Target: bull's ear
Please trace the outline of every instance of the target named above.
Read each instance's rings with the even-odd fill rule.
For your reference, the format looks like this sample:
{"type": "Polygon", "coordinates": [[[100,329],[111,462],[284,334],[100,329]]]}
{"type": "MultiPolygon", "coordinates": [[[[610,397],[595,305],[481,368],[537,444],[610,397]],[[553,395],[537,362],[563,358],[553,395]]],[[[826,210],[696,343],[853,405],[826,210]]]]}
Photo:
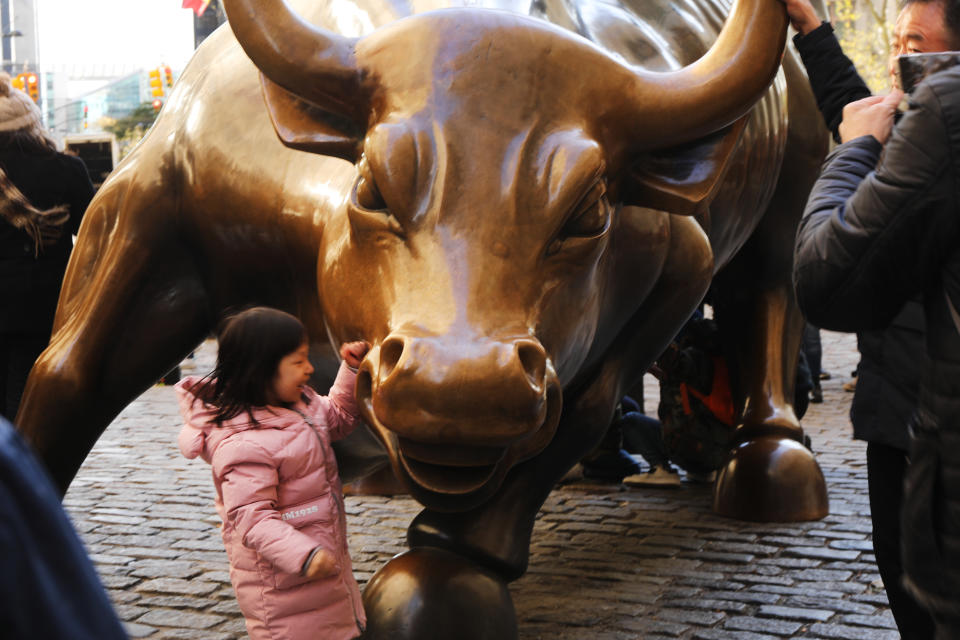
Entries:
{"type": "Polygon", "coordinates": [[[353,162],[359,160],[364,133],[356,123],[342,116],[326,111],[279,86],[260,73],[262,90],[269,115],[279,138],[287,147],[319,154],[337,157],[353,162]]]}
{"type": "Polygon", "coordinates": [[[639,206],[685,215],[694,215],[709,203],[721,183],[733,151],[740,139],[748,116],[744,117],[715,133],[690,143],[676,147],[657,151],[634,162],[625,179],[622,189],[623,204],[639,206]]]}

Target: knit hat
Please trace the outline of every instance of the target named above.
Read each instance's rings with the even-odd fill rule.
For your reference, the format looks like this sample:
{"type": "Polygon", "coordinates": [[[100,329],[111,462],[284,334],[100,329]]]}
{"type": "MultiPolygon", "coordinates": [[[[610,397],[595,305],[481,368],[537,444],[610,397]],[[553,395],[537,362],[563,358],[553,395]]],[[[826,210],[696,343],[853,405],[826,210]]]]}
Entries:
{"type": "Polygon", "coordinates": [[[4,72],[0,72],[0,132],[4,132],[36,128],[42,130],[42,122],[41,113],[38,107],[28,95],[12,86],[10,75],[4,72]]]}

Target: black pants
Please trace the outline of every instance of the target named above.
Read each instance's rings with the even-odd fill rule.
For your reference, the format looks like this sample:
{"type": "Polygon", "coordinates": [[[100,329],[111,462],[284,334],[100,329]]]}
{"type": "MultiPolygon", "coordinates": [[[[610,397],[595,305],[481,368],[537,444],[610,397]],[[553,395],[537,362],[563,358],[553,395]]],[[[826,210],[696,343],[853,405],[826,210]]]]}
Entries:
{"type": "Polygon", "coordinates": [[[903,571],[900,553],[900,512],[903,499],[903,481],[908,462],[906,452],[897,448],[877,443],[867,443],[867,464],[869,495],[873,530],[873,545],[879,572],[884,584],[892,612],[903,640],[929,640],[934,638],[934,626],[932,618],[901,585],[903,571]]]}
{"type": "Polygon", "coordinates": [[[813,387],[820,387],[820,380],[822,356],[822,349],[820,335],[820,329],[807,323],[804,327],[802,338],[801,348],[805,356],[812,379],[813,387]]]}
{"type": "Polygon", "coordinates": [[[36,359],[46,347],[50,338],[49,334],[15,333],[1,333],[0,338],[0,414],[12,423],[16,414],[28,375],[36,359]]]}

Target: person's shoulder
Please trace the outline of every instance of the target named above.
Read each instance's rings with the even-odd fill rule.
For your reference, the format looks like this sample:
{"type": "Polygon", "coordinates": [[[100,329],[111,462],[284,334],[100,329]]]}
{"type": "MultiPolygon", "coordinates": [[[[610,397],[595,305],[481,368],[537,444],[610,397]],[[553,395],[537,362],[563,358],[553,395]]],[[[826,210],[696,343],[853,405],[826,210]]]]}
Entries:
{"type": "Polygon", "coordinates": [[[944,108],[952,110],[960,109],[960,64],[932,74],[923,80],[917,87],[910,99],[911,104],[922,104],[934,101],[939,102],[944,108]]]}
{"type": "Polygon", "coordinates": [[[73,174],[87,178],[88,176],[88,171],[86,166],[82,159],[73,155],[57,152],[56,157],[57,161],[64,170],[73,174]]]}

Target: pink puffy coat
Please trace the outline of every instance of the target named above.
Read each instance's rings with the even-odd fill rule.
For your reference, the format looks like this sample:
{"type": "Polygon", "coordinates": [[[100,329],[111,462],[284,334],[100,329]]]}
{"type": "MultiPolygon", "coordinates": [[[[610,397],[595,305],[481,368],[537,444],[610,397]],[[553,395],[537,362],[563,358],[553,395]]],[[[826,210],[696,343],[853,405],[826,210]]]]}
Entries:
{"type": "Polygon", "coordinates": [[[360,421],[354,397],[355,374],[343,363],[327,398],[307,389],[307,402],[301,401],[291,408],[263,407],[253,410],[258,424],[252,424],[245,411],[218,427],[210,421],[215,412],[188,390],[199,381],[197,377],[187,377],[175,386],[185,423],[177,440],[181,451],[188,459],[200,456],[211,465],[216,492],[216,507],[223,520],[222,536],[230,562],[230,577],[251,639],[293,640],[302,638],[349,639],[359,636],[366,622],[358,586],[354,579],[347,545],[345,512],[337,465],[330,443],[349,434],[360,421]],[[309,581],[300,571],[313,550],[320,545],[338,559],[339,571],[335,576],[309,581]]]}

